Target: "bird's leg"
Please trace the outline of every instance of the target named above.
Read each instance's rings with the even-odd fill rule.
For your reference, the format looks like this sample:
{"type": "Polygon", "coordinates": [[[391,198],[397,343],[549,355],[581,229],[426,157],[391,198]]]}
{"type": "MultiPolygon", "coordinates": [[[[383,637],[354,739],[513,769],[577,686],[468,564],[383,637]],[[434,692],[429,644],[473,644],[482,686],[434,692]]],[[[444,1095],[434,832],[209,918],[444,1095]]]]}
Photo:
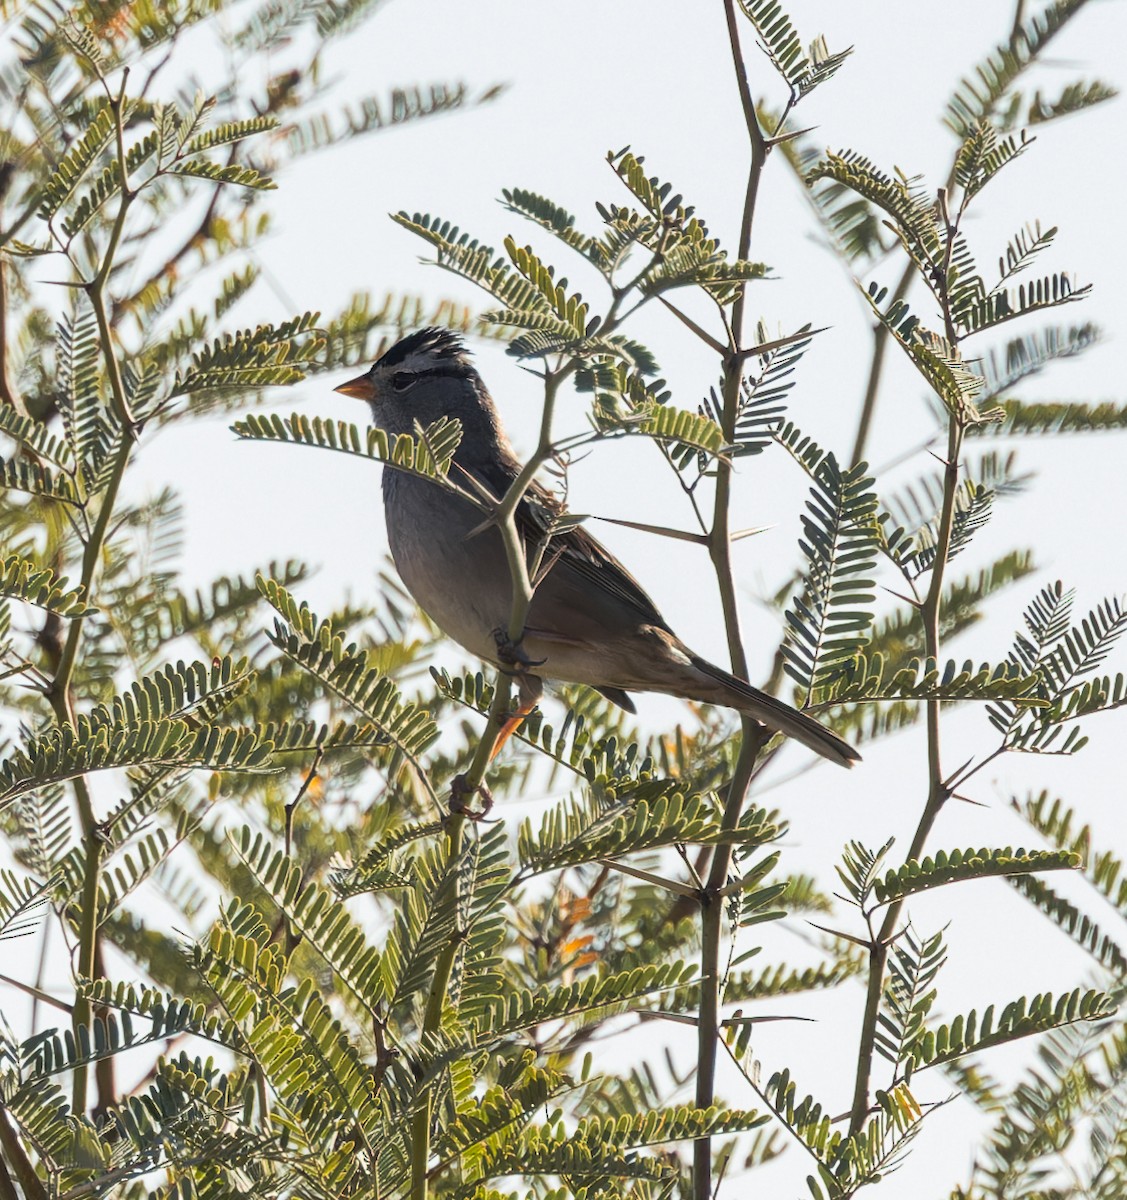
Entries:
{"type": "Polygon", "coordinates": [[[517,672],[518,686],[518,707],[505,720],[497,734],[489,757],[491,762],[509,738],[520,726],[539,701],[543,693],[543,683],[539,677],[525,671],[517,672]]]}
{"type": "MultiPolygon", "coordinates": [[[[490,748],[487,761],[492,762],[509,737],[516,731],[538,702],[543,692],[543,684],[540,678],[523,669],[509,671],[502,667],[502,673],[516,676],[518,683],[518,708],[504,718],[490,748]]],[[[450,811],[476,821],[485,818],[492,808],[493,800],[491,791],[482,783],[472,787],[465,774],[460,774],[451,781],[450,811]],[[481,808],[470,808],[467,802],[474,794],[481,798],[481,808]]]]}

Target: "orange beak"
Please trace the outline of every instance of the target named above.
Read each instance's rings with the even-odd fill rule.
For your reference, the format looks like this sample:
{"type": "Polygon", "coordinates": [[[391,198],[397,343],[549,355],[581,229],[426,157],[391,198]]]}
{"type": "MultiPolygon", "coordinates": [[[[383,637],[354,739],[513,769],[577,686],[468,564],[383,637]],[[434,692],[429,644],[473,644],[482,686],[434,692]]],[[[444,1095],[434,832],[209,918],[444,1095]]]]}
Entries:
{"type": "Polygon", "coordinates": [[[368,375],[362,375],[337,386],[334,391],[349,397],[371,402],[376,398],[376,394],[368,375]]]}

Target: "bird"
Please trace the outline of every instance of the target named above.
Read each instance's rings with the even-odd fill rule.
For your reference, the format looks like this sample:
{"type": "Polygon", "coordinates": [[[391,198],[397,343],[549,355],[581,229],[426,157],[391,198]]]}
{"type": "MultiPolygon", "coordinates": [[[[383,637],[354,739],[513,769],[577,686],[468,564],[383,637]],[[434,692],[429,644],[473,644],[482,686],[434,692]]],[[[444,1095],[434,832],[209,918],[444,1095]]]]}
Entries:
{"type": "MultiPolygon", "coordinates": [[[[512,603],[512,579],[500,530],[485,517],[476,498],[489,497],[499,503],[522,469],[493,400],[460,336],[447,329],[427,326],[402,338],[385,351],[366,373],[335,387],[336,392],[368,402],[374,424],[389,435],[412,434],[443,417],[460,421],[462,437],[452,457],[449,479],[463,484],[463,495],[433,480],[385,465],[382,486],[389,546],[399,576],[422,610],[450,637],[475,656],[518,678],[518,704],[491,749],[493,755],[541,698],[544,680],[588,685],[619,706],[634,713],[631,692],[656,692],[729,708],[795,740],[829,761],[849,768],[861,758],[852,746],[808,715],[701,657],[675,634],[643,587],[600,542],[579,524],[566,524],[553,535],[529,607],[520,646],[508,646],[505,635],[512,603]]],[[[563,511],[559,499],[534,479],[515,511],[516,524],[528,552],[541,544],[552,519],[563,511]]]]}

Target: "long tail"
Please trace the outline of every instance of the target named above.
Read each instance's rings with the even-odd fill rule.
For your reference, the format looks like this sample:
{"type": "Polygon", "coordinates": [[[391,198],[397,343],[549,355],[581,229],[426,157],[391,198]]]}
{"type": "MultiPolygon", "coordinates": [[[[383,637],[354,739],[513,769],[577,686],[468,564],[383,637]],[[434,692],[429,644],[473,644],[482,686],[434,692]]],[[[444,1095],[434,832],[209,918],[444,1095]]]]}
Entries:
{"type": "Polygon", "coordinates": [[[713,694],[698,697],[706,702],[723,704],[755,718],[770,728],[793,738],[824,758],[848,768],[861,759],[860,754],[845,741],[802,712],[741,680],[719,667],[693,654],[691,660],[694,667],[718,686],[713,694]]]}

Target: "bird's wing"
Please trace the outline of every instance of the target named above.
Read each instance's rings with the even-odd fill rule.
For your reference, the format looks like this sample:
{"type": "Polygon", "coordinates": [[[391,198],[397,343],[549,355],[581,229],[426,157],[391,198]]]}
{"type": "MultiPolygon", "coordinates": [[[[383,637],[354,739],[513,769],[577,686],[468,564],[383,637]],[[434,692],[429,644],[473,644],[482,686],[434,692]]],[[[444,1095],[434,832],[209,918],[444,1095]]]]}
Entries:
{"type": "MultiPolygon", "coordinates": [[[[672,632],[654,602],[628,570],[596,539],[579,525],[551,534],[544,553],[543,563],[562,575],[575,576],[591,591],[592,606],[601,608],[600,600],[624,606],[639,625],[648,625],[672,632]]],[[[516,522],[528,548],[534,547],[550,532],[553,520],[562,513],[563,507],[558,499],[538,482],[533,481],[517,509],[516,522]]],[[[475,476],[499,500],[520,471],[520,463],[507,457],[499,462],[476,465],[467,472],[475,476]]]]}

